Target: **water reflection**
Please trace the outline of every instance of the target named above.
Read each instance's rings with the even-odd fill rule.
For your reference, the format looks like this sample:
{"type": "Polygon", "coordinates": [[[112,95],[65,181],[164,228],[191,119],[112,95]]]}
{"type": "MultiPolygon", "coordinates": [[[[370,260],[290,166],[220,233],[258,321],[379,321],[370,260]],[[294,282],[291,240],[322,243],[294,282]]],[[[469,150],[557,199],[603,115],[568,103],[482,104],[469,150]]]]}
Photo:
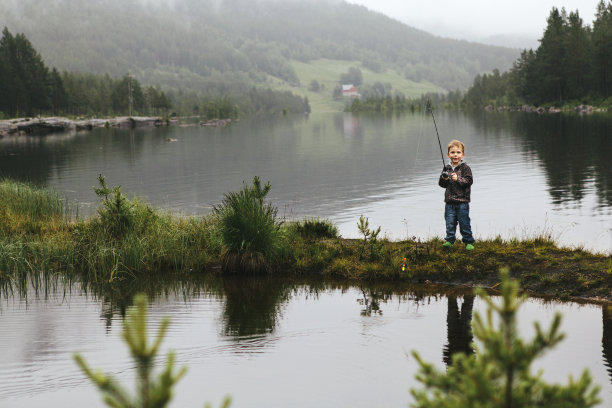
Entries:
{"type": "Polygon", "coordinates": [[[363,297],[357,300],[362,305],[361,316],[382,315],[382,311],[380,305],[381,302],[385,302],[389,299],[390,295],[386,294],[382,294],[362,287],[360,290],[363,296],[363,297]]]}
{"type": "Polygon", "coordinates": [[[594,192],[598,200],[595,209],[609,212],[612,205],[612,174],[610,170],[609,152],[612,148],[612,122],[607,114],[594,114],[586,116],[575,114],[548,114],[542,115],[514,113],[474,113],[469,116],[475,127],[488,137],[499,138],[506,130],[510,130],[512,136],[522,141],[527,149],[527,153],[535,155],[546,171],[549,193],[555,205],[579,204],[589,192],[594,192]]]}
{"type": "MultiPolygon", "coordinates": [[[[70,201],[78,203],[81,216],[95,214],[97,199],[92,189],[98,174],[103,173],[110,185],[121,185],[128,195],[136,194],[155,206],[186,214],[207,214],[226,194],[257,175],[273,184],[270,198],[287,218],[317,217],[329,218],[337,224],[343,237],[357,237],[356,221],[364,214],[392,240],[414,235],[427,238],[439,233],[440,190],[434,185],[440,165],[440,154],[431,119],[422,114],[391,116],[340,113],[278,118],[247,118],[226,128],[174,127],[123,129],[96,129],[90,132],[29,137],[6,137],[0,140],[0,175],[48,186],[70,201]],[[167,138],[178,139],[177,143],[166,143],[167,138]]],[[[609,115],[553,115],[440,112],[438,127],[443,142],[455,137],[468,143],[467,160],[478,175],[478,188],[474,190],[474,224],[480,237],[521,236],[523,226],[540,229],[543,218],[563,234],[560,242],[609,252],[611,239],[609,221],[612,214],[612,174],[606,155],[610,150],[612,119],[609,115]],[[520,197],[524,205],[516,207],[515,200],[501,200],[507,196],[520,197]]]]}
{"type": "Polygon", "coordinates": [[[285,284],[279,278],[269,277],[227,277],[223,279],[222,287],[225,298],[223,314],[223,326],[222,331],[224,335],[239,338],[269,334],[273,332],[282,312],[282,307],[290,298],[292,287],[285,284]]]}
{"type": "Polygon", "coordinates": [[[602,305],[603,334],[602,335],[602,347],[604,362],[611,380],[612,383],[612,305],[602,305]]]}
{"type": "MultiPolygon", "coordinates": [[[[406,384],[414,380],[416,365],[405,360],[406,351],[419,350],[427,361],[439,359],[441,348],[445,364],[455,352],[471,353],[472,335],[469,329],[473,309],[482,306],[473,296],[461,290],[449,292],[442,288],[408,286],[398,282],[354,284],[301,278],[291,279],[269,276],[245,278],[212,274],[190,276],[165,274],[138,284],[120,282],[113,285],[39,278],[36,289],[2,287],[0,303],[0,357],[3,362],[0,372],[0,400],[13,407],[63,406],[69,397],[78,406],[91,402],[91,388],[70,358],[75,350],[83,351],[95,365],[131,379],[133,367],[121,340],[119,323],[135,292],[145,292],[150,297],[151,318],[172,317],[172,326],[163,345],[176,350],[178,363],[190,365],[189,372],[177,391],[176,406],[193,406],[201,403],[203,392],[208,400],[219,401],[227,392],[247,406],[308,407],[314,401],[317,406],[332,407],[347,405],[358,407],[376,406],[382,400],[390,407],[406,406],[407,398],[406,384]],[[294,401],[306,385],[314,390],[307,400],[294,401]],[[22,295],[28,299],[15,299],[22,295]],[[446,334],[443,321],[447,321],[446,334]]],[[[565,326],[575,343],[555,351],[554,362],[544,362],[544,372],[568,370],[572,374],[588,360],[596,382],[602,386],[604,405],[610,402],[612,375],[611,368],[612,309],[598,306],[580,307],[555,302],[543,308],[539,301],[528,301],[527,306],[532,317],[550,314],[552,307],[562,309],[565,315],[587,324],[579,326],[565,326]],[[593,336],[603,321],[603,337],[593,336]]]]}
{"type": "Polygon", "coordinates": [[[444,347],[443,352],[443,360],[448,367],[452,362],[452,355],[460,352],[469,355],[474,352],[472,345],[473,337],[471,328],[472,312],[475,295],[464,295],[459,309],[457,296],[449,294],[447,306],[447,343],[444,347]]]}

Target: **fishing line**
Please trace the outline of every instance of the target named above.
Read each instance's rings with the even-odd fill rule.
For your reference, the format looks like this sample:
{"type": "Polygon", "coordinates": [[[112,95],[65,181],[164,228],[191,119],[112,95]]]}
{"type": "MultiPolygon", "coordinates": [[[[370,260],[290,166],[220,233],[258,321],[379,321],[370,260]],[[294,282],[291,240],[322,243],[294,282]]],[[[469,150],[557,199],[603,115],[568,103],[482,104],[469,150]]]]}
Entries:
{"type": "Polygon", "coordinates": [[[414,164],[414,168],[416,168],[418,163],[417,164],[418,159],[418,155],[420,150],[420,145],[421,137],[423,133],[423,129],[424,125],[423,120],[420,120],[420,130],[418,135],[416,152],[415,153],[414,164]]]}
{"type": "Polygon", "coordinates": [[[444,168],[446,165],[441,145],[441,143],[434,114],[433,111],[434,109],[432,105],[430,100],[428,99],[426,102],[426,110],[428,110],[431,114],[433,121],[438,141],[442,160],[444,168]]]}

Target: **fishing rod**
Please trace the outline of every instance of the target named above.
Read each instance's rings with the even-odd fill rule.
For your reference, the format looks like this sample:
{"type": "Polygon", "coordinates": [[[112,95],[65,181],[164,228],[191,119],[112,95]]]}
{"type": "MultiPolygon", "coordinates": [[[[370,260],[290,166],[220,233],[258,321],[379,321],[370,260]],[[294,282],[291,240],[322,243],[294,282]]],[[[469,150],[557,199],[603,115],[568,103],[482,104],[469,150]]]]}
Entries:
{"type": "MultiPolygon", "coordinates": [[[[432,105],[430,100],[428,99],[426,102],[426,110],[430,112],[432,117],[436,133],[442,160],[443,164],[443,168],[447,167],[445,162],[440,139],[435,118],[433,111],[434,109],[432,105]]],[[[442,174],[444,178],[448,178],[449,174],[445,171],[444,170],[442,174]]]]}

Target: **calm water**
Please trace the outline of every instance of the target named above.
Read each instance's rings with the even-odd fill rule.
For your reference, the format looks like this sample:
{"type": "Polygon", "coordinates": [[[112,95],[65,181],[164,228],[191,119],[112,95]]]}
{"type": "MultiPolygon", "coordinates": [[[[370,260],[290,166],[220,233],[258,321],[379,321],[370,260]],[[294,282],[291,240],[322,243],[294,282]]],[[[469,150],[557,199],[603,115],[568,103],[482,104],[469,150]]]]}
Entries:
{"type": "MultiPolygon", "coordinates": [[[[334,220],[344,237],[358,237],[356,224],[361,213],[393,239],[442,237],[443,231],[443,191],[436,183],[442,165],[432,121],[425,116],[374,117],[332,114],[307,117],[245,120],[226,128],[177,127],[129,130],[101,129],[92,132],[0,139],[0,174],[50,187],[78,205],[80,215],[94,214],[97,203],[93,190],[99,172],[105,175],[110,186],[121,185],[124,192],[141,196],[154,205],[187,214],[206,214],[230,191],[238,189],[255,175],[272,183],[270,197],[285,218],[320,217],[334,220]]],[[[405,354],[415,349],[442,369],[451,350],[465,350],[471,339],[466,333],[471,310],[483,311],[482,301],[445,293],[425,294],[410,288],[353,287],[309,282],[299,284],[264,280],[226,280],[148,289],[154,298],[150,311],[155,322],[168,314],[174,323],[163,347],[177,350],[178,363],[190,365],[188,375],[179,383],[173,407],[202,406],[207,400],[217,407],[225,394],[233,395],[235,407],[369,407],[374,406],[407,407],[417,364],[405,354]]],[[[517,114],[466,115],[440,112],[436,117],[444,145],[454,137],[467,143],[466,160],[474,171],[472,223],[476,237],[524,238],[548,233],[562,243],[608,253],[612,252],[612,118],[607,116],[544,116],[517,114]]],[[[99,396],[70,359],[73,352],[80,351],[90,363],[131,382],[134,367],[120,339],[120,322],[133,292],[99,291],[76,286],[36,292],[0,292],[0,408],[81,406],[102,407],[99,396]]],[[[546,379],[565,383],[568,375],[578,376],[587,367],[602,388],[603,406],[612,406],[612,312],[600,306],[530,300],[523,310],[522,329],[529,336],[532,321],[550,322],[555,311],[563,312],[567,339],[538,363],[546,379]]]]}
{"type": "MultiPolygon", "coordinates": [[[[99,172],[106,176],[109,185],[121,185],[124,192],[141,196],[157,206],[188,214],[204,214],[221,201],[224,193],[238,189],[256,175],[272,183],[270,197],[286,218],[318,217],[329,218],[337,223],[343,237],[358,237],[357,222],[361,213],[393,239],[442,237],[444,232],[443,213],[443,190],[436,185],[442,163],[431,118],[420,114],[387,117],[355,116],[348,114],[321,114],[308,117],[245,120],[226,128],[181,127],[129,130],[101,129],[84,133],[0,139],[0,174],[49,186],[79,204],[80,214],[92,214],[97,204],[93,189],[99,172]]],[[[573,116],[569,115],[497,114],[468,115],[440,112],[436,119],[444,146],[453,137],[466,142],[466,160],[473,169],[475,181],[472,192],[472,225],[476,239],[495,236],[524,238],[540,234],[550,234],[565,246],[580,246],[607,253],[612,252],[612,115],[573,116]]]]}
{"type": "MultiPolygon", "coordinates": [[[[472,339],[465,329],[469,327],[471,312],[484,312],[484,302],[458,293],[429,293],[402,287],[346,286],[335,284],[282,282],[276,278],[228,280],[166,288],[161,296],[157,294],[150,307],[151,333],[164,315],[172,317],[171,329],[162,347],[164,356],[169,349],[175,349],[178,365],[188,365],[189,371],[177,386],[173,407],[201,407],[206,400],[217,407],[225,394],[233,397],[233,407],[406,407],[411,400],[409,389],[420,385],[413,379],[418,366],[409,353],[417,349],[424,359],[443,369],[450,351],[467,350],[472,339]]],[[[131,386],[135,368],[120,337],[124,300],[112,297],[112,293],[86,295],[76,284],[70,289],[59,287],[50,292],[3,298],[0,304],[0,408],[19,408],[81,406],[104,407],[98,393],[70,358],[78,350],[92,366],[111,373],[131,386]]],[[[579,376],[586,367],[601,387],[602,407],[612,405],[612,311],[602,306],[532,300],[525,304],[519,317],[522,336],[531,338],[535,319],[547,327],[555,312],[563,312],[562,330],[568,337],[536,363],[533,370],[543,369],[546,381],[566,384],[570,375],[579,376]]]]}

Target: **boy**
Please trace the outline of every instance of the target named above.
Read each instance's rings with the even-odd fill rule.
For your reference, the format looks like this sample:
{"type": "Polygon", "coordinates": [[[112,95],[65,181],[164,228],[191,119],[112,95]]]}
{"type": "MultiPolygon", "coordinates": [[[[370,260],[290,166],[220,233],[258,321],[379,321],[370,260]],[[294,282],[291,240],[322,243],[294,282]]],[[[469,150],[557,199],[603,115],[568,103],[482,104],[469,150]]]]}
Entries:
{"type": "Polygon", "coordinates": [[[456,239],[455,237],[457,224],[459,224],[460,232],[467,251],[472,251],[474,240],[471,229],[469,213],[469,207],[471,187],[473,181],[471,168],[463,161],[465,147],[463,143],[457,140],[452,140],[448,145],[448,150],[447,154],[450,160],[449,164],[445,166],[439,180],[439,186],[445,188],[445,206],[446,234],[444,248],[451,248],[456,239]]]}

